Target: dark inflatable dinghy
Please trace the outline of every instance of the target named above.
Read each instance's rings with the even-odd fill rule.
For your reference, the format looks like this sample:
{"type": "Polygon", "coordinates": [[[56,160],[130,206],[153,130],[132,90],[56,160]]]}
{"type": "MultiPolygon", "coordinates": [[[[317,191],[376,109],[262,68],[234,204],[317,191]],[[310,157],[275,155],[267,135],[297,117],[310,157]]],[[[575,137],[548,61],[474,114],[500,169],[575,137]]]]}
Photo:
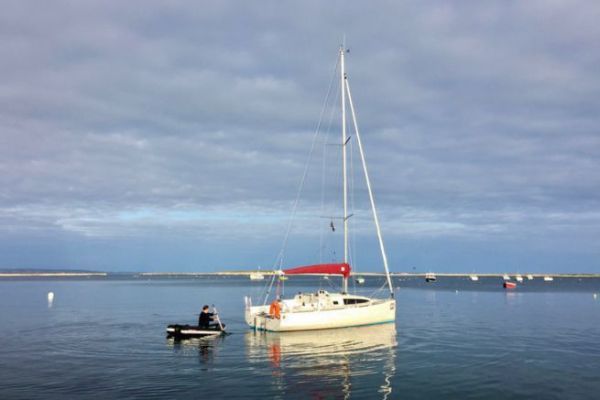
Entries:
{"type": "Polygon", "coordinates": [[[172,325],[168,325],[166,330],[168,338],[184,339],[191,338],[197,338],[213,336],[217,336],[225,334],[225,325],[212,325],[208,328],[200,328],[199,326],[187,325],[174,324],[172,325]]]}

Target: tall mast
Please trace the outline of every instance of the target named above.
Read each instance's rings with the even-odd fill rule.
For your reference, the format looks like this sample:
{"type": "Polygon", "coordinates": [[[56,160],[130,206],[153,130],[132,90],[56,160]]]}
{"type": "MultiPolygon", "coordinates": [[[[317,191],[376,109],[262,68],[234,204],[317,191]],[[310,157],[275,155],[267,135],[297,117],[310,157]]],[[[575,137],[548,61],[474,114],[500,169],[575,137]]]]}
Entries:
{"type": "MultiPolygon", "coordinates": [[[[342,120],[342,165],[343,169],[342,173],[343,177],[343,214],[344,236],[344,263],[348,263],[348,215],[347,192],[347,175],[346,146],[347,142],[346,123],[346,84],[345,82],[346,78],[344,57],[345,49],[345,45],[340,46],[340,80],[341,98],[342,120]]],[[[344,277],[343,282],[343,292],[348,293],[348,278],[344,277]]]]}

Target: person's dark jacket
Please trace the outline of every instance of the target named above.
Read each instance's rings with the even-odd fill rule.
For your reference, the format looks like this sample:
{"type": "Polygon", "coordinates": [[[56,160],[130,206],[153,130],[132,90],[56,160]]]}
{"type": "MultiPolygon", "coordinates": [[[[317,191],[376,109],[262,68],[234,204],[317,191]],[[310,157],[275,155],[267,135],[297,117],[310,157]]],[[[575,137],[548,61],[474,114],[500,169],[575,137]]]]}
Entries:
{"type": "Polygon", "coordinates": [[[206,312],[201,312],[199,316],[199,320],[198,325],[201,328],[209,328],[210,323],[213,319],[214,313],[206,312]]]}

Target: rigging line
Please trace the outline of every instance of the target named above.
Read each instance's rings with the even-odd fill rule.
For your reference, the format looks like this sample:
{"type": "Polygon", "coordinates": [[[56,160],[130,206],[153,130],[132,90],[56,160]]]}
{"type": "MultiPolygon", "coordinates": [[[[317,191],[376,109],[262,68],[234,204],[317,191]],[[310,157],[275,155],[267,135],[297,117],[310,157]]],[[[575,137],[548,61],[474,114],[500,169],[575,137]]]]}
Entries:
{"type": "MultiPolygon", "coordinates": [[[[334,113],[330,113],[327,129],[325,131],[322,154],[322,165],[321,188],[321,214],[325,214],[325,190],[327,182],[326,175],[327,164],[328,150],[328,142],[331,130],[333,114],[334,113]]],[[[319,250],[319,262],[322,262],[323,258],[323,252],[325,237],[326,229],[319,229],[319,250]]],[[[335,90],[336,96],[333,104],[336,104],[337,100],[337,90],[335,90]]],[[[337,70],[337,64],[336,67],[337,70]]]]}
{"type": "Polygon", "coordinates": [[[275,263],[276,267],[278,263],[280,270],[283,264],[284,252],[286,248],[293,221],[296,214],[300,196],[305,182],[313,152],[316,144],[316,140],[318,136],[326,107],[331,91],[331,90],[336,73],[339,61],[336,61],[335,66],[329,86],[321,111],[317,125],[315,129],[311,146],[306,162],[304,170],[296,196],[291,214],[283,241],[281,249],[275,263]]]}
{"type": "Polygon", "coordinates": [[[337,285],[336,287],[332,281],[332,279],[328,279],[325,281],[327,281],[330,288],[335,292],[335,291],[339,291],[337,285]]]}
{"type": "Polygon", "coordinates": [[[277,298],[283,298],[285,295],[285,283],[284,279],[282,282],[281,277],[280,278],[278,281],[278,287],[277,285],[278,293],[277,298]]]}
{"type": "MultiPolygon", "coordinates": [[[[350,140],[352,136],[350,134],[344,145],[349,145],[348,151],[349,157],[349,174],[348,187],[350,196],[349,197],[349,205],[348,209],[349,215],[344,217],[347,218],[354,214],[354,198],[355,192],[354,177],[355,171],[353,158],[354,158],[352,142],[350,140]]],[[[349,261],[352,266],[352,271],[351,275],[355,275],[356,271],[356,243],[355,239],[356,235],[354,221],[350,220],[348,221],[349,241],[349,261]]],[[[351,283],[354,293],[356,293],[356,284],[355,279],[351,279],[351,283]]]]}
{"type": "Polygon", "coordinates": [[[379,220],[371,187],[367,166],[359,131],[349,84],[348,79],[345,79],[345,88],[347,91],[351,112],[351,114],[355,132],[357,137],[357,142],[363,167],[364,175],[370,200],[373,217],[376,229],[386,275],[388,286],[389,284],[390,297],[394,298],[394,293],[389,271],[388,262],[380,227],[379,220]]]}
{"type": "MultiPolygon", "coordinates": [[[[337,110],[337,106],[339,98],[339,92],[336,85],[335,96],[330,107],[329,117],[325,131],[323,146],[322,180],[321,195],[321,213],[324,214],[326,209],[326,198],[327,194],[326,189],[328,184],[327,173],[329,166],[328,159],[329,161],[329,148],[332,144],[329,142],[331,134],[334,117],[337,110]]],[[[325,241],[328,240],[329,235],[325,236],[325,232],[329,233],[328,229],[321,227],[320,231],[320,245],[321,250],[325,249],[325,241]]],[[[324,255],[322,251],[320,253],[320,260],[322,260],[324,255]]],[[[337,85],[337,79],[335,83],[337,85]]]]}
{"type": "Polygon", "coordinates": [[[260,296],[269,290],[268,289],[269,280],[265,280],[262,284],[260,288],[261,289],[256,291],[257,294],[256,298],[260,299],[260,296]]]}
{"type": "Polygon", "coordinates": [[[377,289],[371,292],[369,296],[370,297],[374,297],[379,293],[383,291],[384,291],[385,286],[387,286],[387,281],[386,283],[385,279],[381,286],[377,289]]]}
{"type": "MultiPolygon", "coordinates": [[[[352,216],[356,212],[355,207],[355,190],[356,192],[355,180],[354,152],[353,141],[349,142],[350,164],[350,211],[352,216]]],[[[350,242],[351,244],[350,253],[353,260],[353,264],[352,264],[354,271],[359,271],[356,269],[358,266],[356,255],[356,231],[357,221],[348,221],[351,225],[351,233],[350,242]]],[[[350,140],[351,136],[347,139],[350,140]]]]}
{"type": "MultiPolygon", "coordinates": [[[[337,89],[337,80],[336,83],[335,97],[333,100],[329,115],[329,119],[326,134],[328,138],[330,135],[334,119],[339,106],[339,100],[340,94],[338,90],[337,89]]],[[[325,143],[328,145],[340,145],[336,143],[335,144],[327,142],[325,143]]]]}
{"type": "MultiPolygon", "coordinates": [[[[326,199],[329,194],[326,188],[330,184],[329,180],[331,180],[328,174],[328,170],[330,167],[331,163],[329,163],[329,155],[332,151],[328,148],[333,145],[330,140],[334,118],[339,107],[339,102],[340,92],[337,88],[337,79],[334,83],[335,91],[334,89],[335,97],[331,103],[329,115],[325,132],[323,157],[322,184],[321,192],[322,210],[323,214],[327,208],[331,208],[331,205],[326,205],[326,199]]],[[[325,249],[326,243],[331,246],[332,239],[330,239],[331,235],[328,229],[322,227],[321,231],[321,243],[322,249],[325,249]],[[328,235],[324,235],[326,231],[328,235]]],[[[338,152],[334,152],[335,157],[339,157],[338,152]]],[[[339,173],[339,169],[335,169],[335,173],[339,173]]],[[[337,165],[340,163],[336,161],[333,165],[337,165]]],[[[321,257],[327,256],[321,252],[321,257]]],[[[339,180],[335,178],[334,182],[338,182],[339,180]]],[[[333,215],[333,212],[329,213],[333,215]]]]}
{"type": "MultiPolygon", "coordinates": [[[[324,143],[323,150],[322,170],[321,187],[321,199],[320,210],[321,214],[324,214],[324,201],[325,179],[326,153],[327,153],[326,148],[327,147],[324,143]]],[[[320,226],[319,233],[319,263],[322,263],[323,255],[323,250],[322,252],[323,247],[324,237],[324,229],[320,226]]]]}
{"type": "Polygon", "coordinates": [[[267,290],[264,297],[263,306],[266,305],[267,301],[272,289],[273,284],[277,276],[277,274],[275,273],[273,274],[267,290]]]}

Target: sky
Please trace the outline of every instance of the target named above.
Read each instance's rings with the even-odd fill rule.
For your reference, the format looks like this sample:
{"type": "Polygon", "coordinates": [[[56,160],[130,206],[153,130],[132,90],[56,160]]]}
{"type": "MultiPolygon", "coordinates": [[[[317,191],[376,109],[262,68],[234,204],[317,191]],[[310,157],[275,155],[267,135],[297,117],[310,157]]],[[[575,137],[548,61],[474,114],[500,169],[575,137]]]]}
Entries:
{"type": "MultiPolygon", "coordinates": [[[[585,1],[258,1],[62,1],[48,2],[4,1],[0,18],[0,268],[70,268],[113,271],[215,271],[273,267],[279,254],[342,40],[350,50],[345,60],[392,272],[600,272],[600,18],[600,3],[585,1]]],[[[340,229],[328,233],[329,219],[307,220],[323,210],[319,188],[340,189],[329,181],[306,185],[285,250],[284,266],[340,259],[340,229]],[[331,243],[324,251],[320,237],[331,243]]],[[[361,224],[352,238],[352,262],[362,271],[383,271],[374,232],[361,224]]],[[[317,146],[328,165],[340,157],[324,138],[317,146]]],[[[368,219],[367,201],[356,200],[356,225],[368,219]]],[[[319,174],[310,172],[307,177],[319,182],[319,174]]],[[[332,133],[340,122],[329,123],[332,133]]]]}

